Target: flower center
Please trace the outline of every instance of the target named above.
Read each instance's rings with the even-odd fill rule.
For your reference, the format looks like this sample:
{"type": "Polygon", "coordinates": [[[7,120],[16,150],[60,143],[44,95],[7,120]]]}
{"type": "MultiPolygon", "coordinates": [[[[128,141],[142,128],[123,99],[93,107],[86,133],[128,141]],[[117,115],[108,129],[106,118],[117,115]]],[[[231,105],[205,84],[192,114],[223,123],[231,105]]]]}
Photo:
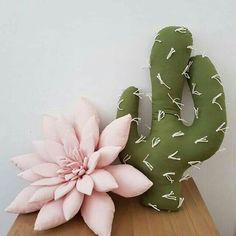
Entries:
{"type": "Polygon", "coordinates": [[[82,152],[80,150],[74,149],[71,153],[70,151],[68,157],[64,157],[60,159],[60,164],[61,168],[57,171],[58,175],[63,178],[67,181],[71,180],[75,180],[82,177],[86,172],[88,169],[88,158],[84,156],[82,152]]]}

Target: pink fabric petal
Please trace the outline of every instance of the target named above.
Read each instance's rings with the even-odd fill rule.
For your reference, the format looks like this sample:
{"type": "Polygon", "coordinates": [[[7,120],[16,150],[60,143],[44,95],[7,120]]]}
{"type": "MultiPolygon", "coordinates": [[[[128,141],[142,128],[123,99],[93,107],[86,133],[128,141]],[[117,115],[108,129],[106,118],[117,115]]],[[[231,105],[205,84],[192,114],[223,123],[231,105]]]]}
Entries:
{"type": "Polygon", "coordinates": [[[127,164],[124,165],[122,164],[118,165],[112,165],[105,168],[108,172],[110,172],[117,182],[119,187],[117,189],[111,190],[115,193],[120,195],[124,197],[132,197],[137,196],[143,193],[149,189],[153,184],[143,173],[136,169],[132,166],[127,164]]]}
{"type": "Polygon", "coordinates": [[[97,168],[101,168],[110,164],[117,158],[119,153],[120,153],[121,149],[121,147],[117,146],[106,146],[101,148],[97,151],[100,155],[100,157],[97,164],[97,168]]]}
{"type": "Polygon", "coordinates": [[[50,140],[46,140],[45,143],[45,147],[50,158],[53,162],[58,163],[61,158],[62,157],[66,156],[63,146],[63,145],[60,144],[56,142],[50,140]]]}
{"type": "Polygon", "coordinates": [[[32,171],[36,174],[37,174],[43,177],[54,177],[58,175],[57,172],[57,171],[60,167],[56,164],[52,163],[42,163],[38,165],[37,165],[33,167],[32,166],[32,171]]]}
{"type": "Polygon", "coordinates": [[[107,236],[111,235],[111,231],[114,214],[115,209],[114,204],[112,200],[107,193],[101,193],[95,192],[90,196],[86,196],[82,206],[81,209],[81,214],[85,222],[94,233],[101,236],[107,236]]]}
{"type": "Polygon", "coordinates": [[[48,186],[55,185],[65,182],[65,179],[60,177],[52,177],[50,178],[43,178],[37,181],[32,183],[31,185],[38,186],[48,186]]]}
{"type": "Polygon", "coordinates": [[[64,217],[62,206],[64,200],[60,199],[56,201],[52,201],[44,205],[39,212],[35,222],[34,230],[46,230],[57,226],[62,224],[66,222],[66,220],[64,217]]]}
{"type": "Polygon", "coordinates": [[[56,142],[60,142],[60,140],[57,133],[56,126],[56,120],[58,120],[54,117],[49,115],[44,115],[43,118],[43,134],[45,139],[48,139],[56,142]]]}
{"type": "Polygon", "coordinates": [[[18,156],[12,158],[11,160],[19,169],[24,170],[28,169],[43,162],[43,160],[35,153],[28,153],[30,154],[26,154],[18,156]]]}
{"type": "Polygon", "coordinates": [[[94,170],[95,169],[100,158],[100,153],[98,152],[94,152],[90,157],[88,161],[88,170],[86,172],[87,174],[91,174],[94,170]]]}
{"type": "Polygon", "coordinates": [[[19,176],[24,179],[28,181],[33,182],[41,179],[43,177],[33,172],[32,169],[27,169],[29,170],[26,170],[18,174],[18,176],[19,176]]]}
{"type": "Polygon", "coordinates": [[[107,171],[102,169],[98,169],[100,170],[96,170],[89,176],[93,179],[94,185],[94,189],[99,192],[107,192],[119,187],[116,181],[112,175],[107,171]]]}
{"type": "Polygon", "coordinates": [[[79,143],[74,129],[71,123],[64,118],[62,117],[60,117],[56,122],[57,131],[59,135],[61,142],[63,143],[65,152],[66,152],[67,156],[70,156],[74,149],[78,150],[79,148],[79,143]]]}
{"type": "Polygon", "coordinates": [[[39,188],[33,195],[30,199],[29,202],[46,202],[50,201],[54,199],[54,193],[55,191],[58,187],[58,185],[54,185],[56,186],[44,186],[39,188]]]}
{"type": "Polygon", "coordinates": [[[119,146],[123,149],[125,146],[127,142],[130,128],[132,117],[131,119],[131,115],[128,114],[128,115],[121,117],[113,121],[105,128],[101,134],[100,139],[99,146],[100,148],[106,146],[119,146]]]}
{"type": "Polygon", "coordinates": [[[82,130],[80,142],[80,148],[84,154],[85,156],[89,157],[94,151],[98,143],[99,137],[99,127],[96,119],[95,116],[92,116],[85,124],[84,128],[82,130]]]}
{"type": "Polygon", "coordinates": [[[75,188],[70,192],[68,193],[64,200],[63,204],[63,208],[64,216],[67,221],[74,217],[79,211],[81,206],[83,202],[84,196],[85,195],[79,192],[78,192],[76,188],[75,188]]]}
{"type": "Polygon", "coordinates": [[[92,178],[88,175],[84,175],[82,178],[77,180],[76,187],[78,191],[82,193],[87,195],[91,195],[94,185],[92,178]]]}
{"type": "Polygon", "coordinates": [[[16,197],[12,203],[5,209],[8,213],[9,212],[20,214],[28,213],[33,212],[39,210],[42,206],[42,204],[40,203],[33,203],[29,202],[29,200],[32,196],[39,188],[40,187],[33,186],[29,186],[25,188],[16,196],[16,197]]]}
{"type": "Polygon", "coordinates": [[[34,141],[33,144],[34,148],[36,152],[40,157],[41,158],[45,161],[48,162],[53,162],[53,161],[48,154],[47,149],[46,151],[45,141],[34,141]]]}
{"type": "Polygon", "coordinates": [[[63,147],[64,146],[54,141],[48,140],[44,140],[46,141],[34,141],[33,144],[36,150],[36,151],[42,159],[43,159],[47,162],[54,163],[59,163],[61,158],[65,156],[65,152],[63,147]]]}
{"type": "Polygon", "coordinates": [[[76,181],[70,181],[68,182],[67,182],[61,185],[57,188],[55,192],[54,199],[56,200],[62,197],[72,190],[75,187],[76,181]]]}
{"type": "Polygon", "coordinates": [[[90,102],[84,98],[80,97],[82,98],[79,98],[78,102],[75,109],[74,120],[75,125],[77,134],[79,138],[81,137],[81,133],[83,128],[85,124],[88,120],[90,117],[95,116],[98,122],[99,122],[99,118],[95,108],[96,107],[92,106],[90,102]]]}

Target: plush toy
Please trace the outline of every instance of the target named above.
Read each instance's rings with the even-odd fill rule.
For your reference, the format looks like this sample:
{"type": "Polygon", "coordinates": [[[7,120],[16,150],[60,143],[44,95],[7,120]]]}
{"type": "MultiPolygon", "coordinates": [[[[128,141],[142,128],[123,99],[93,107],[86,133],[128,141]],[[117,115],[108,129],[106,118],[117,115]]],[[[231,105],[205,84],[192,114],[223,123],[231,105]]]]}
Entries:
{"type": "Polygon", "coordinates": [[[189,177],[183,175],[185,171],[192,166],[196,167],[215,153],[221,145],[226,129],[226,116],[225,99],[222,84],[219,76],[214,66],[206,56],[201,55],[190,57],[192,46],[192,37],[190,32],[184,27],[166,27],[159,32],[155,39],[150,58],[150,73],[152,89],[152,121],[150,133],[147,137],[138,134],[137,127],[140,120],[138,110],[140,93],[138,89],[134,87],[130,87],[125,90],[120,98],[117,117],[120,117],[126,114],[131,114],[134,122],[132,123],[129,138],[126,146],[119,157],[123,163],[129,163],[144,173],[154,184],[147,192],[143,194],[141,200],[144,205],[149,206],[157,210],[176,210],[180,207],[184,200],[181,196],[181,182],[189,177]],[[194,104],[194,110],[195,118],[191,126],[185,125],[180,113],[184,105],[181,101],[183,86],[185,79],[191,91],[194,104]]]}
{"type": "Polygon", "coordinates": [[[116,158],[127,142],[131,121],[131,116],[127,115],[113,121],[99,134],[99,119],[95,110],[87,100],[81,98],[78,103],[76,109],[73,124],[62,117],[57,118],[49,116],[45,116],[43,122],[43,130],[45,140],[34,142],[35,153],[18,156],[11,160],[23,171],[18,175],[32,183],[24,189],[18,195],[6,210],[15,213],[27,213],[40,210],[35,223],[35,230],[45,230],[57,226],[66,222],[76,215],[79,209],[86,224],[97,234],[102,236],[106,236],[110,235],[115,208],[112,200],[106,192],[111,191],[125,197],[132,197],[141,194],[149,188],[152,184],[145,175],[130,165],[110,165],[116,158]]]}

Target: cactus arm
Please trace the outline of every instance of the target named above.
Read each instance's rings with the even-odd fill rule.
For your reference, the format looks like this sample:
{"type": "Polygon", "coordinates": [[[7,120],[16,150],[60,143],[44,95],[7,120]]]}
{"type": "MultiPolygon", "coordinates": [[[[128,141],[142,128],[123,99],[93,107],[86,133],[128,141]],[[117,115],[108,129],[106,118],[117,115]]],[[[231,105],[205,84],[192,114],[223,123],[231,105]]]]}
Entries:
{"type": "Polygon", "coordinates": [[[129,114],[132,116],[133,120],[131,126],[130,133],[129,137],[133,139],[138,138],[138,132],[137,128],[138,122],[138,117],[139,97],[139,90],[135,87],[131,86],[125,90],[120,98],[117,112],[117,117],[121,117],[125,115],[129,114]]]}
{"type": "Polygon", "coordinates": [[[131,150],[133,149],[133,145],[135,144],[135,141],[139,139],[138,129],[138,125],[140,121],[139,118],[138,114],[139,100],[139,90],[135,87],[131,86],[124,91],[121,96],[118,103],[117,116],[117,117],[121,117],[125,115],[130,114],[132,117],[132,122],[131,124],[129,136],[126,147],[120,155],[120,158],[123,163],[126,163],[131,164],[135,166],[136,160],[134,160],[135,156],[131,150]]]}
{"type": "Polygon", "coordinates": [[[207,145],[194,145],[198,147],[198,148],[191,147],[196,151],[196,154],[202,161],[208,158],[214,154],[218,149],[222,142],[227,124],[226,119],[225,94],[224,94],[223,87],[218,74],[214,66],[208,58],[200,55],[194,57],[189,60],[193,62],[191,66],[189,71],[190,79],[188,82],[192,94],[194,105],[195,112],[197,109],[197,114],[191,127],[189,128],[191,133],[191,137],[195,139],[195,140],[188,140],[193,143],[196,139],[207,136],[207,145]]]}
{"type": "Polygon", "coordinates": [[[191,51],[191,48],[187,47],[192,45],[192,36],[190,32],[185,28],[185,33],[180,33],[175,30],[181,27],[177,27],[171,26],[163,29],[159,32],[152,49],[150,59],[150,73],[152,88],[152,113],[153,121],[157,120],[157,114],[159,110],[164,110],[166,113],[179,114],[180,110],[172,101],[168,94],[174,99],[177,98],[181,99],[184,79],[182,74],[184,70],[188,63],[191,51]]]}

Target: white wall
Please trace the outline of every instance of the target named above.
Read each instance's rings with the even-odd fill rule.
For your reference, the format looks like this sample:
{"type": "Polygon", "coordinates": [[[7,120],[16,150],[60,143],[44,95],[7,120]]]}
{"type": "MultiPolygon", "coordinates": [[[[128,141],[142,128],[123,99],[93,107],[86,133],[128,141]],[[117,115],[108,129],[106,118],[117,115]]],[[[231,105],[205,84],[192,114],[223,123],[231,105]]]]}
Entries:
{"type": "Polygon", "coordinates": [[[236,234],[236,173],[235,169],[236,165],[234,157],[235,151],[235,141],[236,119],[235,114],[236,68],[235,64],[236,46],[236,2],[232,0],[225,1],[211,0],[187,1],[129,0],[112,1],[106,0],[94,1],[70,0],[66,1],[54,0],[47,1],[13,0],[0,0],[0,153],[0,235],[5,235],[15,217],[2,211],[25,183],[16,176],[17,171],[9,162],[10,157],[18,154],[30,152],[31,148],[31,140],[40,139],[40,129],[41,115],[45,112],[54,112],[59,111],[74,102],[78,96],[83,95],[91,99],[97,106],[105,125],[115,116],[117,99],[122,89],[130,85],[135,85],[146,91],[150,90],[148,71],[142,68],[147,63],[154,36],[161,27],[169,25],[185,25],[193,32],[196,48],[210,56],[222,76],[227,98],[228,118],[230,129],[222,146],[228,149],[204,163],[200,171],[194,171],[193,175],[212,215],[222,235],[229,236],[236,234]]]}

